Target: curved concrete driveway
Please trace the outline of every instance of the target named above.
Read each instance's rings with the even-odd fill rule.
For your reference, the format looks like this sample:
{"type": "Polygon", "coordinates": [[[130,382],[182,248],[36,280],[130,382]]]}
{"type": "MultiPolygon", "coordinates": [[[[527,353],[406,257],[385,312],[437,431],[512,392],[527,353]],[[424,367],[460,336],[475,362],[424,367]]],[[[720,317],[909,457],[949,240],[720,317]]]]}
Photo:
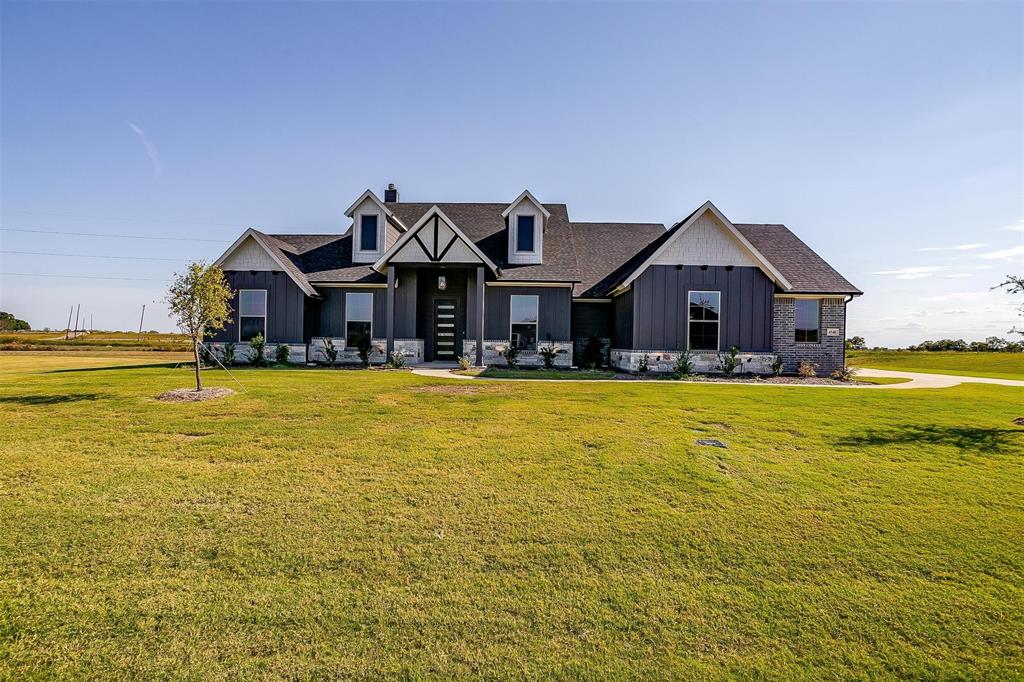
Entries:
{"type": "MultiPolygon", "coordinates": [[[[1024,387],[1024,381],[992,378],[922,373],[902,371],[862,368],[858,376],[886,378],[904,378],[910,380],[902,383],[888,384],[830,385],[826,384],[780,384],[760,383],[740,384],[724,381],[705,381],[700,384],[717,384],[763,386],[863,389],[906,389],[929,388],[948,388],[964,383],[978,383],[1020,387],[1024,387]]],[[[578,382],[587,383],[618,382],[623,380],[612,379],[506,379],[482,377],[460,374],[454,374],[447,368],[414,367],[412,373],[421,376],[436,378],[464,380],[496,381],[555,382],[578,382]]]]}

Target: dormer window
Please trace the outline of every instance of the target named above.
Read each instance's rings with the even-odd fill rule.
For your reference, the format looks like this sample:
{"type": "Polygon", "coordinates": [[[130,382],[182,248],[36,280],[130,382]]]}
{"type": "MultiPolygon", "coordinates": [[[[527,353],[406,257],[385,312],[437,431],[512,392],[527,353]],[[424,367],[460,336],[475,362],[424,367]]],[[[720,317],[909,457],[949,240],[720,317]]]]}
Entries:
{"type": "Polygon", "coordinates": [[[360,233],[359,238],[361,251],[377,251],[378,247],[378,215],[362,215],[360,223],[360,233]]]}
{"type": "Polygon", "coordinates": [[[516,250],[521,253],[533,253],[535,250],[535,216],[531,215],[517,215],[516,250]]]}

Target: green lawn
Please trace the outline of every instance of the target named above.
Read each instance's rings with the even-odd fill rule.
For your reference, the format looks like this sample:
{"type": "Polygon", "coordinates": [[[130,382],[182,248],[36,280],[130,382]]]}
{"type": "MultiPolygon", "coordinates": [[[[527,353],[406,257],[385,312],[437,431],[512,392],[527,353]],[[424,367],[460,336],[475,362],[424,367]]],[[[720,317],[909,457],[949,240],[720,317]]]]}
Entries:
{"type": "Polygon", "coordinates": [[[893,370],[915,371],[939,374],[959,375],[1024,380],[1024,353],[950,352],[872,351],[847,351],[847,363],[853,366],[893,370]]]}
{"type": "Polygon", "coordinates": [[[462,371],[459,373],[470,374],[487,378],[516,379],[558,379],[581,380],[606,379],[615,377],[615,372],[598,370],[531,369],[512,369],[496,367],[488,367],[482,371],[478,369],[462,371]]]}
{"type": "MultiPolygon", "coordinates": [[[[238,370],[247,392],[212,403],[163,405],[151,396],[188,383],[189,370],[147,365],[148,357],[0,353],[0,679],[38,678],[471,677],[506,678],[1021,678],[1024,674],[1024,429],[1011,421],[1024,415],[1024,389],[972,384],[949,389],[896,391],[652,382],[476,382],[423,378],[405,372],[238,370]],[[720,438],[729,448],[698,447],[697,438],[720,438]]],[[[233,387],[222,371],[211,371],[208,383],[233,387]]]]}
{"type": "Polygon", "coordinates": [[[101,349],[166,351],[182,352],[191,349],[186,335],[180,334],[157,333],[145,332],[140,335],[133,332],[95,332],[82,335],[76,338],[65,339],[63,331],[31,331],[27,332],[0,332],[0,350],[16,350],[20,351],[33,350],[86,350],[93,351],[101,349]]]}

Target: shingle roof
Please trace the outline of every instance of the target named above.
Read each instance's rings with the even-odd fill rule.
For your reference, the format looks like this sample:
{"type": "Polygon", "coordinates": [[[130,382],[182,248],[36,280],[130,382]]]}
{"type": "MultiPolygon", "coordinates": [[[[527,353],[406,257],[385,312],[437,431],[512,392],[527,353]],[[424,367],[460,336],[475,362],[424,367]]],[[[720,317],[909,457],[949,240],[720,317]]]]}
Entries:
{"type": "Polygon", "coordinates": [[[352,262],[351,233],[342,236],[317,234],[281,234],[265,236],[275,242],[302,277],[312,284],[323,282],[380,283],[386,282],[386,277],[372,269],[369,264],[352,262]]]}
{"type": "Polygon", "coordinates": [[[792,286],[789,293],[863,294],[860,290],[841,275],[785,226],[780,224],[733,224],[740,232],[789,282],[792,286]]]}
{"type": "MultiPolygon", "coordinates": [[[[667,233],[663,224],[631,223],[579,223],[573,222],[572,226],[581,279],[574,287],[573,296],[584,298],[604,298],[628,274],[627,270],[641,252],[646,252],[648,246],[667,233]]],[[[641,261],[636,261],[632,268],[638,267],[641,261]]]]}

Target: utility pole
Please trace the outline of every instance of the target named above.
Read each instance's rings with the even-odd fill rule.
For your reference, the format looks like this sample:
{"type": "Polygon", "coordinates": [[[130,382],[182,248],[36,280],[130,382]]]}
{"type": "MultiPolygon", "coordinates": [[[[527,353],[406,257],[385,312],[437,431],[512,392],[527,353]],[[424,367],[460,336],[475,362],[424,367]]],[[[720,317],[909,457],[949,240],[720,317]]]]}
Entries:
{"type": "Polygon", "coordinates": [[[75,318],[75,338],[77,339],[78,332],[79,326],[79,322],[80,304],[78,304],[76,313],[75,318]]]}
{"type": "Polygon", "coordinates": [[[93,315],[94,314],[90,313],[90,323],[89,327],[90,329],[90,333],[94,332],[94,322],[93,315]]]}
{"type": "Polygon", "coordinates": [[[69,313],[69,317],[65,333],[65,340],[68,340],[70,331],[71,319],[74,309],[74,305],[72,305],[69,313]]]}
{"type": "Polygon", "coordinates": [[[140,318],[139,333],[138,340],[141,341],[142,339],[142,329],[144,317],[145,309],[145,304],[143,304],[140,318]]]}

